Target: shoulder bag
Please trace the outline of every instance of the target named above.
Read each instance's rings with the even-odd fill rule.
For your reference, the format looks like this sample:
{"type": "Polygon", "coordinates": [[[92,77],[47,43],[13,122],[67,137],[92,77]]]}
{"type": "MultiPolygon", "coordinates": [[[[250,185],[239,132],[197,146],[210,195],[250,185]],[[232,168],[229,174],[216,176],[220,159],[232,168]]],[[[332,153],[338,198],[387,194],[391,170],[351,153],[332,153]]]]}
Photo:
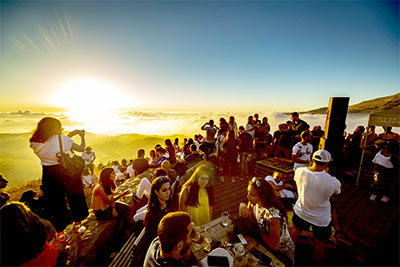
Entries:
{"type": "MultiPolygon", "coordinates": [[[[71,158],[68,153],[64,153],[62,145],[61,136],[62,135],[58,135],[60,148],[60,154],[56,156],[58,156],[58,161],[60,165],[60,171],[63,175],[71,177],[80,177],[83,172],[85,165],[85,163],[82,157],[75,155],[71,158]]],[[[64,182],[68,183],[68,180],[64,182]]]]}

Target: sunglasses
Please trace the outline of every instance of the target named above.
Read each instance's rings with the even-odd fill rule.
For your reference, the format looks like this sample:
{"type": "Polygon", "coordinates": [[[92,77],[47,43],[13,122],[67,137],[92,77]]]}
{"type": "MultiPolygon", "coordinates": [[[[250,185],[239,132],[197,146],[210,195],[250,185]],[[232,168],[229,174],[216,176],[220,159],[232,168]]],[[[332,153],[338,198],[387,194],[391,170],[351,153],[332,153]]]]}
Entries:
{"type": "Polygon", "coordinates": [[[262,186],[261,185],[261,180],[263,179],[259,179],[255,177],[253,177],[251,181],[251,184],[254,184],[258,187],[262,186]]]}
{"type": "Polygon", "coordinates": [[[155,183],[161,183],[167,181],[169,181],[169,177],[167,176],[161,176],[157,178],[156,177],[155,183]]]}

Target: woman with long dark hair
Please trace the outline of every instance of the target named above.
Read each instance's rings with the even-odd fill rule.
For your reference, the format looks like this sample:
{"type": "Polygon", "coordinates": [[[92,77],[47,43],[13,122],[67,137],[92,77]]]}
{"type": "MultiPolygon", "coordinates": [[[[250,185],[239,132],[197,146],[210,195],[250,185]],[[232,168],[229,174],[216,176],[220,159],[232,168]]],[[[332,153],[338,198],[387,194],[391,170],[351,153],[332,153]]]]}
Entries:
{"type": "Polygon", "coordinates": [[[120,217],[124,224],[124,226],[128,228],[130,224],[129,206],[125,203],[118,201],[120,198],[130,193],[130,191],[128,190],[121,194],[117,196],[113,195],[116,188],[115,177],[115,172],[113,168],[107,167],[101,171],[99,179],[97,185],[93,188],[92,204],[92,208],[98,220],[109,220],[115,218],[120,217]]]}
{"type": "Polygon", "coordinates": [[[88,215],[88,210],[84,194],[81,177],[69,177],[61,173],[58,158],[60,151],[59,135],[60,137],[64,153],[72,154],[74,151],[83,152],[85,148],[85,130],[77,130],[70,132],[67,136],[63,135],[61,122],[57,119],[52,117],[45,117],[38,122],[37,127],[30,138],[30,146],[36,155],[40,158],[42,167],[42,183],[43,197],[45,204],[43,216],[52,222],[57,231],[61,235],[66,226],[70,223],[70,218],[65,199],[65,195],[67,195],[68,203],[70,208],[72,220],[79,224],[81,220],[85,219],[88,215]],[[71,137],[78,134],[82,140],[80,146],[72,141],[71,137]]]}
{"type": "Polygon", "coordinates": [[[165,142],[165,146],[166,146],[165,148],[167,151],[169,155],[169,161],[173,166],[176,162],[176,156],[175,149],[173,145],[171,140],[170,139],[166,139],[165,142]]]}
{"type": "Polygon", "coordinates": [[[188,212],[193,222],[197,225],[202,225],[211,221],[212,215],[212,210],[214,203],[214,191],[209,172],[208,168],[203,164],[199,165],[193,174],[187,182],[183,185],[182,190],[180,194],[179,201],[179,210],[188,212]]]}
{"type": "Polygon", "coordinates": [[[139,246],[138,253],[136,260],[139,263],[141,263],[145,255],[150,244],[154,239],[157,235],[158,224],[161,220],[167,213],[175,211],[172,204],[170,200],[171,194],[171,186],[169,178],[167,175],[163,175],[156,178],[152,182],[150,194],[144,219],[144,224],[145,230],[143,238],[139,246]]]}
{"type": "Polygon", "coordinates": [[[290,236],[287,225],[287,216],[286,211],[282,203],[279,199],[275,191],[269,183],[264,179],[259,179],[255,177],[249,181],[249,183],[247,190],[249,194],[247,196],[249,201],[247,205],[245,203],[241,203],[239,207],[239,215],[243,217],[253,218],[257,221],[258,229],[260,230],[261,238],[272,250],[281,252],[293,261],[294,261],[294,244],[290,236]]]}

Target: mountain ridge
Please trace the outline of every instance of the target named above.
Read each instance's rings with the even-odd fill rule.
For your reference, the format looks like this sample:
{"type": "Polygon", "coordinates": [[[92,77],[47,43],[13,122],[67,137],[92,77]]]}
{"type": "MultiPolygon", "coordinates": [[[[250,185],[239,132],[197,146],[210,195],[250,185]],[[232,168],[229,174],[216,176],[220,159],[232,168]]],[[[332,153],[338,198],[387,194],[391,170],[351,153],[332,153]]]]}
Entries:
{"type": "MultiPolygon", "coordinates": [[[[366,100],[361,102],[353,105],[350,105],[348,109],[348,113],[368,113],[386,110],[395,109],[400,111],[400,93],[398,93],[393,95],[384,97],[374,98],[376,99],[366,100]]],[[[316,109],[300,112],[299,113],[303,114],[307,113],[318,114],[324,114],[328,112],[328,107],[322,107],[316,109]]]]}

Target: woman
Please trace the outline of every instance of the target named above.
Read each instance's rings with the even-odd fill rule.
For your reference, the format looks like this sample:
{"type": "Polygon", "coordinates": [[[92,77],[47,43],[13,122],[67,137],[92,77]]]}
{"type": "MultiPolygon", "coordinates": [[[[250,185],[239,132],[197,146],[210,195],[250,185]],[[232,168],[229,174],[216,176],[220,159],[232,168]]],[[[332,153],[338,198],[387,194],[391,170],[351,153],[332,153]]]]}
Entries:
{"type": "Polygon", "coordinates": [[[239,140],[235,138],[234,130],[230,130],[228,134],[227,138],[224,139],[223,147],[225,160],[223,160],[224,164],[224,169],[225,173],[227,176],[231,176],[231,181],[235,183],[235,175],[237,172],[237,165],[238,152],[237,148],[239,144],[239,140]]]}
{"type": "Polygon", "coordinates": [[[196,170],[187,182],[183,185],[182,190],[179,197],[179,209],[188,213],[195,224],[199,226],[211,221],[212,215],[212,208],[214,204],[214,190],[212,184],[210,180],[209,172],[204,164],[198,166],[196,170]]]}
{"type": "Polygon", "coordinates": [[[270,124],[268,123],[268,119],[267,117],[263,117],[262,122],[262,124],[265,130],[265,133],[268,135],[270,132],[270,124]]]}
{"type": "Polygon", "coordinates": [[[1,249],[0,266],[55,266],[57,262],[58,253],[56,249],[46,241],[47,237],[46,229],[39,217],[35,214],[26,206],[22,203],[18,202],[11,202],[0,208],[1,234],[1,249]]]}
{"type": "Polygon", "coordinates": [[[281,252],[293,261],[294,261],[294,244],[290,236],[287,226],[287,217],[285,209],[271,185],[264,179],[257,179],[255,176],[249,183],[247,190],[248,194],[247,196],[249,201],[247,205],[245,203],[241,203],[239,207],[239,215],[243,217],[253,218],[257,221],[258,229],[259,229],[263,240],[272,250],[281,252]]]}
{"type": "Polygon", "coordinates": [[[228,123],[225,118],[221,117],[219,121],[219,128],[225,131],[228,131],[229,130],[229,126],[228,123]]]}
{"type": "Polygon", "coordinates": [[[97,220],[109,220],[117,217],[121,219],[124,228],[128,230],[130,225],[129,206],[125,203],[118,201],[117,200],[131,192],[128,190],[118,196],[113,195],[116,188],[115,179],[115,172],[113,168],[107,167],[101,171],[99,179],[97,185],[93,188],[92,204],[92,208],[96,216],[97,220]]]}
{"type": "Polygon", "coordinates": [[[42,167],[42,183],[43,197],[45,202],[44,217],[52,222],[57,231],[61,235],[63,231],[70,221],[69,214],[65,200],[65,195],[67,195],[68,203],[70,208],[72,220],[79,224],[81,220],[85,219],[88,215],[88,210],[82,184],[81,176],[75,177],[66,176],[61,173],[57,155],[59,154],[60,150],[59,135],[61,138],[62,146],[65,153],[73,154],[73,151],[83,152],[85,148],[85,130],[76,130],[71,132],[66,136],[62,134],[62,127],[61,123],[58,119],[50,117],[46,117],[40,120],[30,139],[30,146],[36,155],[40,158],[42,167]],[[71,136],[79,135],[81,139],[81,145],[74,143],[71,136]],[[72,181],[66,186],[68,180],[72,181]]]}
{"type": "Polygon", "coordinates": [[[184,154],[185,157],[189,155],[190,153],[191,155],[191,145],[195,144],[194,143],[194,140],[191,138],[189,138],[188,142],[183,146],[183,150],[184,154]]]}
{"type": "Polygon", "coordinates": [[[174,211],[174,210],[170,202],[171,190],[171,186],[170,181],[168,176],[161,176],[152,181],[150,196],[148,201],[146,213],[144,219],[144,225],[146,228],[144,239],[144,243],[146,248],[157,235],[157,231],[158,225],[162,218],[168,213],[174,211]],[[148,243],[145,243],[147,239],[148,243]]]}
{"type": "Polygon", "coordinates": [[[175,154],[176,153],[178,153],[182,151],[179,145],[179,138],[175,138],[174,143],[175,154]]]}
{"type": "Polygon", "coordinates": [[[234,116],[230,116],[228,124],[229,128],[229,131],[232,130],[234,131],[236,139],[237,138],[239,137],[237,122],[236,124],[234,116]]]}

